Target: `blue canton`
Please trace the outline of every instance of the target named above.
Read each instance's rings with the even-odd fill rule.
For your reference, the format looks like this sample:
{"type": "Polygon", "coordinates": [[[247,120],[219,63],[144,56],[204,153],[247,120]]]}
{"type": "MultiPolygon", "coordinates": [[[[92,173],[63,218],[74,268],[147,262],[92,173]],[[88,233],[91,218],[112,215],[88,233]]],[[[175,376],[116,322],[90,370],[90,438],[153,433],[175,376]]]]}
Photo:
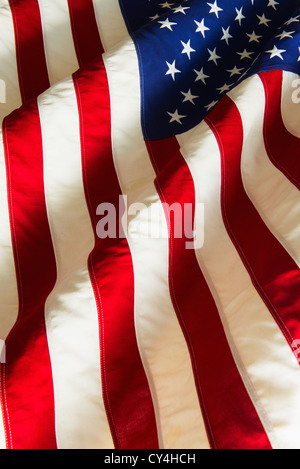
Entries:
{"type": "Polygon", "coordinates": [[[188,130],[200,123],[221,98],[225,94],[247,77],[262,71],[278,69],[292,71],[300,74],[300,7],[299,0],[213,0],[209,2],[202,0],[184,0],[180,3],[151,0],[119,0],[128,27],[137,49],[140,69],[142,105],[141,116],[145,140],[154,140],[170,137],[188,130]]]}

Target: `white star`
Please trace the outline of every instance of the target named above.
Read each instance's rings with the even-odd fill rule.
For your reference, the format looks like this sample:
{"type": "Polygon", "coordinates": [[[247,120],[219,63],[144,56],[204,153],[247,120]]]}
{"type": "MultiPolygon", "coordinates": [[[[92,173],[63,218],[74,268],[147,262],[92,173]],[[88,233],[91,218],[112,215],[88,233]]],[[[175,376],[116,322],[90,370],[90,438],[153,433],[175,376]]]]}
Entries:
{"type": "Polygon", "coordinates": [[[220,95],[221,93],[229,91],[232,85],[229,85],[225,84],[221,87],[216,89],[220,92],[220,95]]]}
{"type": "Polygon", "coordinates": [[[194,21],[197,25],[196,33],[197,32],[201,32],[203,37],[205,38],[205,32],[206,30],[210,30],[210,28],[206,27],[204,24],[204,19],[201,19],[203,20],[199,23],[198,21],[194,20],[194,21]]]}
{"type": "Polygon", "coordinates": [[[229,32],[230,26],[225,30],[222,26],[222,29],[223,35],[221,39],[221,40],[225,40],[228,46],[229,43],[228,40],[233,37],[229,32]]]}
{"type": "Polygon", "coordinates": [[[296,16],[298,17],[292,17],[287,21],[286,21],[285,25],[289,25],[294,22],[299,22],[300,15],[296,16]]]}
{"type": "Polygon", "coordinates": [[[297,61],[300,61],[300,47],[298,47],[299,53],[299,57],[297,61]]]}
{"type": "Polygon", "coordinates": [[[221,58],[221,57],[217,55],[216,50],[216,49],[215,47],[213,51],[212,51],[209,49],[207,49],[210,55],[210,59],[209,57],[208,61],[213,61],[217,66],[217,60],[221,58]]]}
{"type": "Polygon", "coordinates": [[[283,60],[282,53],[286,52],[286,50],[282,50],[278,49],[276,45],[275,45],[272,50],[266,51],[266,53],[270,53],[270,59],[272,59],[274,57],[278,57],[282,60],[283,60]]]}
{"type": "Polygon", "coordinates": [[[244,70],[244,68],[240,68],[240,69],[235,66],[234,67],[234,68],[230,70],[228,70],[226,71],[230,73],[230,77],[234,76],[235,75],[240,75],[242,70],[244,70]]]}
{"type": "Polygon", "coordinates": [[[267,6],[269,7],[270,6],[274,8],[276,11],[276,5],[277,5],[280,3],[274,0],[269,0],[269,2],[267,6]]]}
{"type": "Polygon", "coordinates": [[[242,18],[243,20],[245,17],[242,12],[243,8],[242,6],[240,10],[239,10],[236,8],[235,8],[237,15],[235,19],[235,21],[239,21],[239,25],[241,25],[242,18]]]}
{"type": "Polygon", "coordinates": [[[197,79],[196,77],[195,81],[199,81],[200,79],[205,85],[206,83],[206,78],[210,78],[209,76],[204,74],[203,70],[203,66],[200,71],[194,70],[197,75],[197,79]]]}
{"type": "Polygon", "coordinates": [[[180,92],[183,94],[184,98],[183,102],[187,102],[187,101],[192,103],[194,106],[195,102],[194,104],[194,99],[198,98],[200,96],[192,95],[190,88],[187,93],[183,92],[180,92]]]}
{"type": "Polygon", "coordinates": [[[174,13],[180,13],[178,12],[185,14],[183,15],[187,14],[185,12],[186,9],[190,9],[190,7],[184,7],[180,5],[180,6],[177,7],[173,9],[174,13]]]}
{"type": "Polygon", "coordinates": [[[273,21],[271,20],[266,18],[264,13],[262,16],[256,15],[259,20],[260,20],[259,25],[265,25],[265,26],[269,27],[268,22],[273,21]]]}
{"type": "Polygon", "coordinates": [[[166,3],[160,4],[158,5],[161,6],[163,8],[170,8],[171,10],[171,6],[175,5],[173,3],[171,4],[167,3],[169,2],[164,2],[166,3]]]}
{"type": "Polygon", "coordinates": [[[243,52],[237,52],[237,54],[241,56],[240,59],[240,60],[245,59],[251,59],[251,55],[255,52],[248,52],[245,48],[243,52]]]}
{"type": "Polygon", "coordinates": [[[190,56],[191,52],[196,52],[190,45],[190,40],[186,43],[185,44],[182,40],[181,43],[184,47],[181,53],[185,53],[187,54],[189,59],[190,59],[190,56]]]}
{"type": "Polygon", "coordinates": [[[215,13],[218,19],[219,17],[219,11],[223,11],[223,9],[219,7],[218,8],[217,1],[218,0],[215,0],[214,4],[210,3],[207,2],[207,3],[211,8],[209,12],[210,13],[215,13]]]}
{"type": "Polygon", "coordinates": [[[167,70],[166,75],[171,75],[173,80],[175,81],[175,74],[177,73],[181,73],[181,71],[177,69],[176,70],[175,63],[175,59],[172,64],[170,64],[167,62],[166,62],[168,66],[168,72],[167,70]]]}
{"type": "Polygon", "coordinates": [[[291,35],[295,33],[295,31],[288,32],[284,31],[283,32],[276,36],[277,37],[281,38],[279,39],[281,40],[285,38],[290,38],[294,37],[291,35]]]}
{"type": "Polygon", "coordinates": [[[155,16],[151,17],[148,18],[152,21],[153,21],[159,18],[159,16],[157,13],[155,16]]]}
{"type": "Polygon", "coordinates": [[[181,119],[186,118],[184,117],[188,117],[184,115],[179,115],[177,108],[174,113],[168,112],[167,113],[171,118],[169,122],[170,123],[175,122],[175,121],[179,123],[180,124],[182,124],[181,119]]]}
{"type": "Polygon", "coordinates": [[[218,105],[218,101],[213,101],[208,105],[204,107],[208,110],[206,111],[208,111],[213,108],[217,103],[218,105]]]}
{"type": "Polygon", "coordinates": [[[168,18],[166,20],[162,21],[157,21],[163,26],[159,27],[162,29],[163,28],[167,28],[172,31],[173,31],[172,29],[172,25],[176,25],[178,23],[172,22],[170,22],[168,18]]]}
{"type": "Polygon", "coordinates": [[[246,33],[249,38],[249,42],[260,42],[259,39],[259,38],[263,37],[261,36],[256,35],[255,31],[253,31],[252,34],[250,34],[246,33]]]}

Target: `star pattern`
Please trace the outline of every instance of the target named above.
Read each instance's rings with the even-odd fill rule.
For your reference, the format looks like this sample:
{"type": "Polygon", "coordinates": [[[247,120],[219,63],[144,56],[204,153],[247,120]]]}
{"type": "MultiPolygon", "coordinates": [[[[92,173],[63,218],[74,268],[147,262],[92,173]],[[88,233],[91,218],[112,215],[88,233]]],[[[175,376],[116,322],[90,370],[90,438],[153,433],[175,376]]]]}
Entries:
{"type": "Polygon", "coordinates": [[[193,21],[196,23],[197,27],[196,32],[201,32],[202,36],[205,38],[205,31],[209,31],[211,29],[207,27],[206,27],[204,23],[204,19],[202,19],[201,22],[199,22],[196,20],[193,21]]]}
{"type": "Polygon", "coordinates": [[[221,59],[221,56],[217,55],[216,50],[216,49],[215,47],[213,51],[212,52],[209,48],[208,51],[210,56],[208,60],[208,61],[212,61],[216,64],[214,65],[218,65],[217,62],[218,59],[221,59]]]}
{"type": "Polygon", "coordinates": [[[176,70],[175,63],[176,61],[174,60],[172,64],[171,64],[167,62],[166,63],[168,67],[168,69],[166,73],[166,75],[171,75],[171,76],[174,82],[175,79],[175,74],[177,73],[181,73],[181,71],[177,69],[176,70]]]}
{"type": "Polygon", "coordinates": [[[209,5],[211,7],[209,13],[213,13],[215,14],[218,19],[219,17],[219,12],[224,10],[217,5],[217,0],[213,3],[214,4],[208,2],[207,5],[209,5]]]}
{"type": "Polygon", "coordinates": [[[246,18],[243,14],[242,12],[243,8],[242,6],[240,10],[239,11],[236,7],[235,10],[237,14],[236,19],[235,17],[235,21],[238,21],[240,26],[241,26],[241,24],[242,20],[246,18]]]}
{"type": "Polygon", "coordinates": [[[183,94],[184,98],[183,102],[187,102],[187,101],[195,105],[194,100],[197,98],[199,98],[199,96],[193,95],[192,96],[191,89],[189,89],[188,92],[180,92],[183,94]]]}
{"type": "Polygon", "coordinates": [[[282,61],[283,59],[282,54],[287,51],[283,49],[278,49],[276,45],[275,45],[272,50],[269,50],[265,52],[270,54],[270,59],[274,58],[275,57],[279,57],[282,61]]]}
{"type": "Polygon", "coordinates": [[[288,9],[286,0],[213,0],[209,1],[185,0],[178,2],[166,2],[154,0],[120,0],[121,5],[126,12],[127,25],[138,48],[143,80],[143,130],[148,139],[164,138],[189,129],[201,121],[228,91],[252,74],[271,69],[290,69],[294,67],[296,73],[300,73],[300,8],[295,0],[295,7],[288,9]],[[153,41],[149,45],[149,35],[153,41]]]}
{"type": "Polygon", "coordinates": [[[187,54],[187,55],[189,59],[191,58],[191,54],[192,52],[196,52],[195,49],[192,48],[190,44],[191,40],[189,39],[190,40],[186,43],[185,44],[182,40],[181,43],[184,46],[182,52],[183,53],[187,54]]]}
{"type": "Polygon", "coordinates": [[[245,49],[241,52],[237,52],[238,55],[240,55],[240,60],[247,59],[251,59],[252,54],[254,54],[254,52],[249,52],[245,49]]]}
{"type": "Polygon", "coordinates": [[[258,35],[257,35],[254,30],[251,34],[247,33],[246,34],[249,38],[249,42],[257,42],[259,43],[261,38],[263,37],[258,35]]]}
{"type": "Polygon", "coordinates": [[[197,76],[198,77],[194,80],[196,81],[201,80],[206,86],[206,79],[210,77],[204,73],[203,68],[203,66],[200,71],[194,70],[197,76]]]}
{"type": "Polygon", "coordinates": [[[161,24],[160,28],[167,28],[171,31],[173,31],[172,26],[176,25],[178,23],[172,22],[170,22],[168,18],[167,19],[162,21],[158,21],[159,24],[161,24]]]}
{"type": "Polygon", "coordinates": [[[241,75],[242,70],[243,70],[245,69],[241,68],[240,69],[235,66],[231,69],[226,71],[229,73],[230,73],[230,77],[233,77],[235,75],[241,75]]]}
{"type": "Polygon", "coordinates": [[[172,122],[176,122],[180,124],[182,124],[181,120],[187,116],[181,115],[179,115],[177,108],[174,113],[168,112],[167,113],[171,118],[169,122],[172,123],[172,122]]]}
{"type": "Polygon", "coordinates": [[[230,26],[229,25],[227,29],[226,29],[222,27],[223,36],[222,36],[221,40],[225,40],[227,45],[229,45],[229,39],[234,37],[229,33],[230,26]]]}

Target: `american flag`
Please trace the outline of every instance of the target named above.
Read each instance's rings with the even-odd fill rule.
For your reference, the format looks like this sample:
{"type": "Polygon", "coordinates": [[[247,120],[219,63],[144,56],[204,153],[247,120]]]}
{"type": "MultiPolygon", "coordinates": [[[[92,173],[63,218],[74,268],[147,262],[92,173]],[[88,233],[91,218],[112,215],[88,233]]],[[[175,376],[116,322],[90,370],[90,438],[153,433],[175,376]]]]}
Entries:
{"type": "Polygon", "coordinates": [[[0,147],[0,449],[300,449],[300,139],[300,0],[187,0],[168,2],[153,0],[0,0],[0,116],[2,124],[0,147]],[[193,239],[185,232],[176,237],[176,218],[167,211],[168,207],[191,208],[193,239]],[[119,224],[115,232],[106,212],[111,210],[119,224]],[[152,229],[165,235],[146,236],[152,229]]]}

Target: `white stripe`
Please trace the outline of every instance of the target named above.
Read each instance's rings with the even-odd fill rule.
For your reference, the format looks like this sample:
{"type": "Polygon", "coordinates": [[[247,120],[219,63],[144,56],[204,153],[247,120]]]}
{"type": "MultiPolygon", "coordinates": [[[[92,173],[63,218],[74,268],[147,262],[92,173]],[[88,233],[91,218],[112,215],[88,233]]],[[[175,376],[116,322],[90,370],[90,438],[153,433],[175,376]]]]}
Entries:
{"type": "MultiPolygon", "coordinates": [[[[182,153],[190,169],[195,185],[197,201],[205,204],[205,241],[203,247],[196,252],[198,261],[216,301],[226,334],[241,375],[267,433],[273,448],[300,448],[300,369],[295,357],[270,313],[254,288],[247,272],[224,227],[220,204],[221,171],[220,162],[221,158],[217,141],[205,122],[194,129],[178,137],[182,153]]],[[[202,232],[203,228],[196,219],[196,229],[202,232]]]]}
{"type": "Polygon", "coordinates": [[[8,0],[1,0],[0,9],[0,32],[1,30],[0,39],[0,80],[3,80],[5,84],[5,103],[0,102],[0,121],[13,110],[18,108],[22,104],[19,85],[16,54],[15,45],[15,39],[12,15],[8,0]]]}
{"type": "Polygon", "coordinates": [[[47,334],[54,380],[55,412],[58,447],[62,449],[112,448],[113,446],[102,399],[100,367],[99,325],[96,304],[88,271],[87,259],[94,246],[94,237],[85,197],[82,176],[79,118],[75,91],[71,77],[40,96],[38,100],[42,131],[44,156],[45,192],[47,209],[57,265],[57,281],[54,289],[47,300],[45,309],[47,334]]]}
{"type": "Polygon", "coordinates": [[[104,50],[107,51],[113,47],[121,41],[128,38],[128,33],[120,8],[118,0],[93,0],[94,9],[99,32],[104,50]]]}
{"type": "Polygon", "coordinates": [[[79,67],[73,40],[68,4],[67,0],[38,0],[40,9],[43,35],[45,52],[47,66],[50,83],[52,85],[75,72],[79,67]]]}
{"type": "Polygon", "coordinates": [[[282,96],[281,109],[283,121],[288,131],[295,136],[300,138],[300,75],[295,74],[291,72],[285,72],[284,70],[283,75],[282,96]]]}
{"type": "Polygon", "coordinates": [[[298,190],[271,162],[265,149],[263,132],[265,101],[264,87],[258,76],[254,75],[229,94],[237,106],[241,115],[244,131],[244,140],[242,156],[242,173],[244,186],[248,196],[270,230],[277,238],[295,261],[300,267],[300,194],[298,190]]]}
{"type": "MultiPolygon", "coordinates": [[[[149,382],[155,409],[160,443],[161,448],[205,448],[209,447],[195,387],[188,349],[171,302],[168,281],[168,265],[169,257],[167,237],[159,239],[154,239],[138,236],[139,228],[150,229],[147,210],[130,219],[128,240],[133,260],[135,284],[135,321],[138,344],[144,366],[149,382]]],[[[128,198],[128,206],[134,203],[142,203],[156,208],[150,223],[156,225],[165,220],[161,203],[154,185],[155,174],[153,170],[142,134],[140,119],[140,88],[137,55],[133,44],[130,40],[104,56],[109,79],[112,111],[112,136],[114,160],[122,191],[128,198]]]]}

